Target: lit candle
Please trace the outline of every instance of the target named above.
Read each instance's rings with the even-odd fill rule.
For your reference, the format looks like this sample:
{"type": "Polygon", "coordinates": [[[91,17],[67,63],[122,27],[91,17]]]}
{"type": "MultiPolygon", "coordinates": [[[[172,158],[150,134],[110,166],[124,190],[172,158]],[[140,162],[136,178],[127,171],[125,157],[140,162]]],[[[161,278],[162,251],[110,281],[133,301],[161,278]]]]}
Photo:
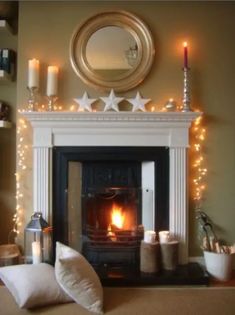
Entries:
{"type": "Polygon", "coordinates": [[[187,42],[185,42],[183,43],[184,51],[184,68],[188,68],[188,47],[187,42]]]}
{"type": "Polygon", "coordinates": [[[168,243],[170,240],[170,232],[168,231],[160,231],[159,234],[159,242],[162,243],[168,243]]]}
{"type": "Polygon", "coordinates": [[[145,231],[144,236],[144,242],[149,243],[155,243],[156,239],[156,232],[154,231],[148,230],[150,231],[145,231]]]}
{"type": "Polygon", "coordinates": [[[35,59],[30,59],[28,63],[28,87],[30,88],[34,87],[38,87],[39,85],[39,61],[35,59]]]}
{"type": "Polygon", "coordinates": [[[48,68],[47,85],[47,96],[56,96],[57,94],[58,76],[58,67],[54,66],[49,66],[48,68]]]}
{"type": "Polygon", "coordinates": [[[36,241],[32,242],[32,254],[33,264],[37,264],[41,263],[42,259],[41,252],[40,242],[36,241]]]}

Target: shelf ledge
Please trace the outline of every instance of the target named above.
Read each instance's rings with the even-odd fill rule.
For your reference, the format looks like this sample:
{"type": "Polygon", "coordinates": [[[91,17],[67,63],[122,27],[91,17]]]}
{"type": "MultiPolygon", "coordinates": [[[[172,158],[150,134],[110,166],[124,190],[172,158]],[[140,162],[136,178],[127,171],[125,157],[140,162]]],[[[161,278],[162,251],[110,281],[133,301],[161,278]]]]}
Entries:
{"type": "Polygon", "coordinates": [[[11,27],[7,21],[8,20],[0,19],[0,30],[5,32],[5,31],[10,33],[13,34],[13,31],[11,27]]]}
{"type": "Polygon", "coordinates": [[[12,76],[10,74],[3,70],[0,70],[0,82],[6,82],[4,83],[12,81],[12,76]]]}
{"type": "Polygon", "coordinates": [[[12,123],[8,121],[0,120],[0,128],[11,128],[12,127],[12,123]]]}

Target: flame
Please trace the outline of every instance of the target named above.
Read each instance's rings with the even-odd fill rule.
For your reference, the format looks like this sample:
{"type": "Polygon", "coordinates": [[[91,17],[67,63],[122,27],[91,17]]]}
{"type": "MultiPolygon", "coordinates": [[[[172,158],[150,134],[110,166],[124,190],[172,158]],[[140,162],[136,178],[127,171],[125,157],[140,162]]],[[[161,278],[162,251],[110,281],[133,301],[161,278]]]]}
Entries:
{"type": "Polygon", "coordinates": [[[124,224],[125,216],[126,215],[122,213],[122,208],[117,206],[115,204],[112,206],[111,219],[111,224],[115,225],[117,228],[122,229],[124,224]]]}

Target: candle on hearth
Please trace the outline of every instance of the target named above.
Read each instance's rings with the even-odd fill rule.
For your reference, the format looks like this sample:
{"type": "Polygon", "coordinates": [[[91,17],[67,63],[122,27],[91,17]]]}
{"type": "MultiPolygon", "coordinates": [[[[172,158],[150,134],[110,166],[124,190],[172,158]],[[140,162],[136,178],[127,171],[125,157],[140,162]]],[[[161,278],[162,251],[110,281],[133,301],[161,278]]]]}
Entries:
{"type": "Polygon", "coordinates": [[[184,51],[184,68],[188,68],[188,47],[187,42],[185,42],[183,43],[184,51]]]}
{"type": "Polygon", "coordinates": [[[34,87],[38,87],[39,85],[39,61],[36,59],[30,59],[28,63],[28,87],[30,88],[34,87]]]}
{"type": "Polygon", "coordinates": [[[162,243],[168,243],[170,240],[170,232],[168,231],[160,231],[159,234],[159,242],[162,243]]]}
{"type": "Polygon", "coordinates": [[[57,94],[58,76],[58,67],[54,66],[50,66],[48,67],[47,84],[47,96],[56,96],[57,94]]]}
{"type": "Polygon", "coordinates": [[[144,234],[144,242],[149,243],[155,243],[156,239],[156,233],[155,231],[147,230],[149,231],[145,231],[144,234]]]}
{"type": "Polygon", "coordinates": [[[36,264],[41,263],[42,259],[41,251],[40,242],[36,241],[32,242],[32,254],[33,264],[36,264]]]}

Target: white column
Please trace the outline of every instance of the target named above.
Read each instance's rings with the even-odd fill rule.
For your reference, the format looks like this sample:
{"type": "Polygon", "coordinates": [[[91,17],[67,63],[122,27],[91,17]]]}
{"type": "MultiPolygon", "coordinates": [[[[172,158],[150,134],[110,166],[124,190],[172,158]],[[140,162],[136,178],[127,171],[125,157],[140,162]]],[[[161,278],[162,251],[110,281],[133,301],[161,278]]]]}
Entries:
{"type": "Polygon", "coordinates": [[[34,160],[33,177],[34,179],[33,184],[34,192],[33,194],[34,198],[33,202],[34,206],[34,211],[42,212],[43,217],[47,222],[51,222],[51,148],[47,148],[34,148],[34,160]]]}
{"type": "Polygon", "coordinates": [[[170,232],[178,239],[180,243],[179,250],[179,264],[188,264],[188,214],[187,189],[187,148],[182,147],[178,148],[171,147],[170,150],[170,211],[169,216],[170,220],[169,225],[170,232]]]}
{"type": "Polygon", "coordinates": [[[42,213],[43,217],[48,223],[52,223],[52,139],[51,130],[47,129],[35,128],[34,133],[33,161],[33,200],[34,212],[38,211],[42,213]]]}

